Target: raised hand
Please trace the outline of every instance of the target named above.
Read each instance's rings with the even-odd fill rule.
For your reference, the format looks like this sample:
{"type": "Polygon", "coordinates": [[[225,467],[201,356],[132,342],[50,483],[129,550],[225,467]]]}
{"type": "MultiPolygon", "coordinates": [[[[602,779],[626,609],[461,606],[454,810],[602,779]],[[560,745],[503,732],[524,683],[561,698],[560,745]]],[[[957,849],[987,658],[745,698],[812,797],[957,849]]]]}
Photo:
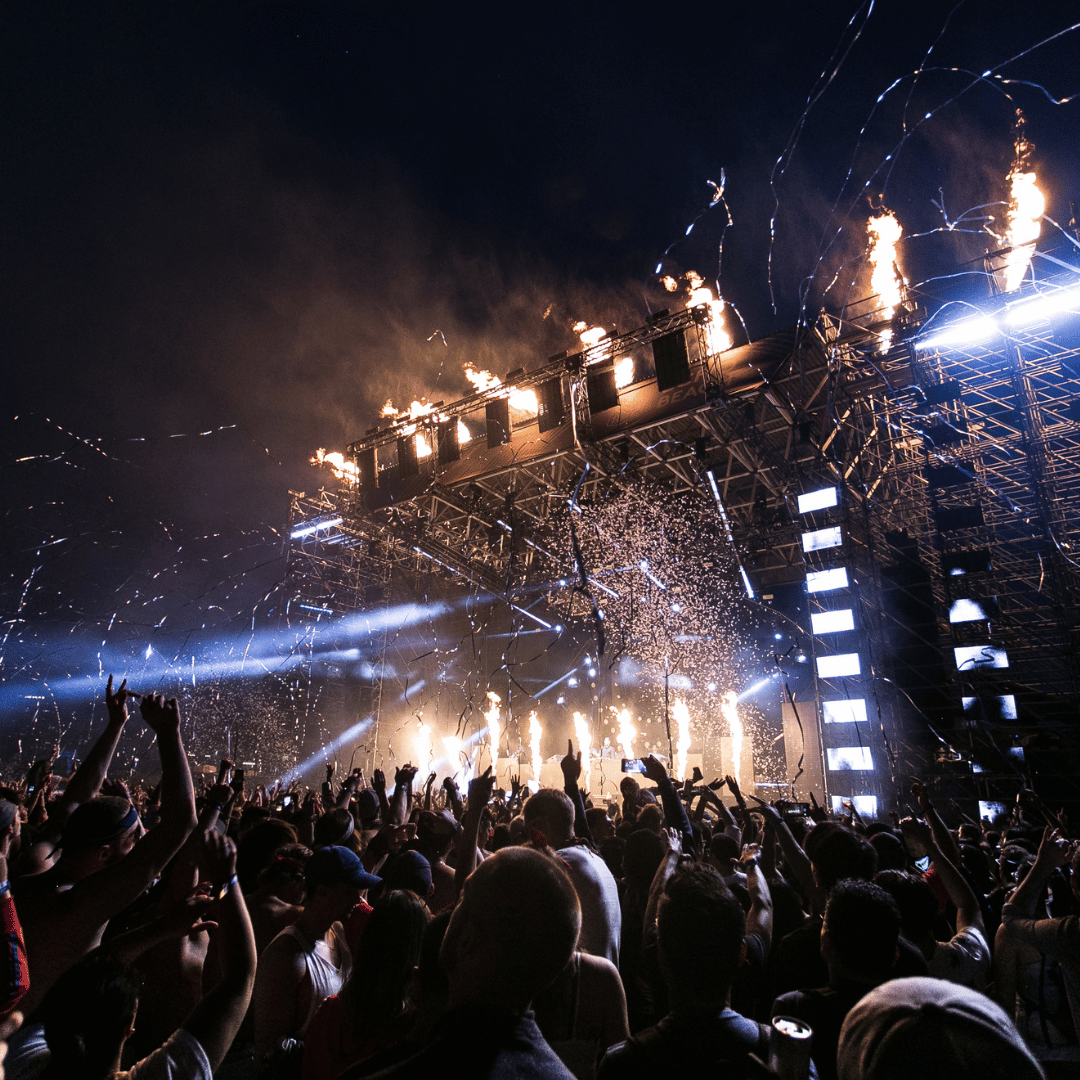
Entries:
{"type": "MultiPolygon", "coordinates": [[[[758,805],[756,808],[763,816],[766,826],[774,827],[783,823],[782,817],[778,810],[766,801],[754,795],[748,796],[758,805]]],[[[740,804],[745,807],[745,803],[740,804]]]]}
{"type": "Polygon", "coordinates": [[[430,790],[433,786],[437,778],[436,773],[432,771],[427,778],[425,784],[425,790],[430,790]]]}
{"type": "Polygon", "coordinates": [[[477,812],[487,805],[491,798],[495,783],[495,778],[492,774],[492,767],[488,766],[484,773],[470,781],[468,789],[468,806],[470,811],[477,812]]]}
{"type": "Polygon", "coordinates": [[[380,769],[373,769],[372,788],[378,793],[384,793],[386,789],[386,782],[384,772],[380,769]]]}
{"type": "Polygon", "coordinates": [[[929,824],[917,818],[909,817],[903,819],[900,823],[901,831],[921,846],[925,852],[934,846],[933,834],[929,824]]]}
{"type": "Polygon", "coordinates": [[[677,859],[683,855],[682,838],[679,830],[672,828],[667,828],[662,835],[662,838],[667,839],[668,855],[674,855],[677,859]]]}
{"type": "Polygon", "coordinates": [[[328,761],[325,766],[326,770],[326,781],[331,783],[336,767],[337,763],[328,761]]]}
{"type": "Polygon", "coordinates": [[[644,775],[659,785],[667,782],[668,778],[667,772],[663,765],[654,755],[651,754],[643,760],[644,768],[644,775]]]}
{"type": "Polygon", "coordinates": [[[126,703],[128,697],[138,697],[139,695],[126,689],[126,679],[123,680],[119,688],[114,693],[113,688],[113,676],[110,675],[107,682],[106,695],[106,704],[110,722],[122,726],[128,718],[128,711],[126,703]]]}
{"type": "Polygon", "coordinates": [[[568,739],[568,751],[566,756],[561,759],[560,763],[565,783],[576,785],[582,771],[582,755],[580,750],[575,758],[572,745],[572,741],[568,739]]]}
{"type": "Polygon", "coordinates": [[[1062,835],[1061,830],[1046,826],[1036,857],[1036,862],[1045,867],[1056,869],[1068,862],[1076,846],[1076,842],[1069,840],[1062,835]]]}
{"type": "Polygon", "coordinates": [[[165,699],[163,695],[157,694],[143,695],[140,704],[140,710],[143,720],[159,738],[179,731],[180,725],[180,714],[178,704],[175,698],[165,699]]]}
{"type": "Polygon", "coordinates": [[[199,867],[204,876],[210,880],[216,888],[227,887],[236,870],[236,847],[232,840],[213,829],[202,834],[198,855],[199,867]]]}
{"type": "Polygon", "coordinates": [[[411,788],[414,779],[418,771],[416,767],[410,764],[407,764],[396,770],[395,775],[395,785],[399,787],[411,788]]]}

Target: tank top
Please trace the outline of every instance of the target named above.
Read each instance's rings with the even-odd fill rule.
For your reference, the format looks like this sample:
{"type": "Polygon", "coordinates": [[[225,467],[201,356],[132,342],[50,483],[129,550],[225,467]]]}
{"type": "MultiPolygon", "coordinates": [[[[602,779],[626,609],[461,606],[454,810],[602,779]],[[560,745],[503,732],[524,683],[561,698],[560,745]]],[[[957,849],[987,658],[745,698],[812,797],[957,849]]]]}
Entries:
{"type": "Polygon", "coordinates": [[[293,925],[283,930],[282,935],[288,934],[299,944],[303,952],[308,976],[311,983],[311,996],[309,1009],[298,1035],[302,1037],[311,1019],[324,1000],[339,993],[349,973],[351,966],[351,955],[346,945],[340,925],[335,923],[327,935],[331,943],[322,938],[313,943],[293,925]],[[340,966],[335,965],[333,958],[335,951],[340,960],[340,966]]]}

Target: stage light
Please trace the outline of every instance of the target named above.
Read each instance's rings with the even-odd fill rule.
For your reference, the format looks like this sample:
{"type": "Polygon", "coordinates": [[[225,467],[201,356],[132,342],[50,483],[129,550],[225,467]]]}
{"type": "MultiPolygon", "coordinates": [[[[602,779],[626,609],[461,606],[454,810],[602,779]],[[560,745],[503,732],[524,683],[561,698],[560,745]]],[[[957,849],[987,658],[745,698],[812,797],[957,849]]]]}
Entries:
{"type": "Polygon", "coordinates": [[[681,612],[681,605],[678,603],[672,603],[670,606],[672,612],[677,613],[681,612]]]}
{"type": "Polygon", "coordinates": [[[774,632],[774,638],[777,642],[783,640],[784,635],[780,632],[774,632]]]}
{"type": "Polygon", "coordinates": [[[1073,287],[1050,293],[1046,293],[1010,304],[1006,310],[1004,321],[1007,325],[1015,327],[1024,326],[1043,320],[1055,314],[1066,312],[1075,313],[1080,312],[1080,287],[1073,287]]]}
{"type": "Polygon", "coordinates": [[[850,797],[834,795],[830,797],[832,812],[840,814],[844,813],[846,809],[843,805],[845,800],[850,802],[857,813],[864,818],[872,818],[877,816],[878,798],[873,795],[855,795],[850,797]]]}
{"type": "Polygon", "coordinates": [[[579,681],[576,676],[571,676],[568,680],[568,685],[571,687],[578,687],[579,681]]]}
{"type": "Polygon", "coordinates": [[[830,771],[873,771],[874,767],[872,757],[869,748],[860,746],[836,747],[826,748],[827,766],[830,771]]]}
{"type": "Polygon", "coordinates": [[[804,553],[838,547],[842,545],[842,534],[840,525],[828,528],[802,533],[802,543],[804,553]]]}
{"type": "Polygon", "coordinates": [[[999,815],[1003,815],[1008,813],[1006,805],[1001,802],[980,800],[978,804],[979,808],[980,820],[986,818],[992,821],[999,815]]]}
{"type": "MultiPolygon", "coordinates": [[[[1006,695],[995,695],[988,699],[997,705],[997,710],[991,718],[1017,720],[1017,709],[1015,696],[1011,694],[1006,695]]],[[[963,696],[962,701],[962,706],[965,713],[979,711],[980,698],[973,696],[963,696]]]]}
{"type": "Polygon", "coordinates": [[[991,617],[979,602],[969,599],[958,599],[952,603],[949,613],[949,620],[951,624],[976,621],[987,621],[991,617]]]}
{"type": "Polygon", "coordinates": [[[827,679],[857,675],[861,673],[860,657],[858,653],[847,653],[828,656],[817,657],[817,669],[819,677],[827,679]]]}
{"type": "Polygon", "coordinates": [[[841,567],[818,571],[812,571],[807,573],[807,589],[809,593],[814,593],[830,591],[847,587],[849,583],[846,568],[841,567]]]}
{"type": "Polygon", "coordinates": [[[832,611],[811,613],[812,632],[816,635],[822,635],[854,630],[853,612],[851,608],[832,611]]]}
{"type": "Polygon", "coordinates": [[[649,580],[662,591],[666,591],[666,585],[650,572],[648,561],[643,559],[639,564],[639,568],[646,577],[649,580]]]}
{"type": "Polygon", "coordinates": [[[978,315],[950,325],[928,337],[915,342],[915,348],[924,351],[959,345],[975,345],[983,343],[999,331],[993,316],[978,315]]]}
{"type": "Polygon", "coordinates": [[[804,514],[827,508],[836,506],[838,502],[838,489],[834,487],[824,488],[798,496],[798,509],[800,513],[804,514]]]}
{"type": "Polygon", "coordinates": [[[850,723],[867,722],[866,699],[845,699],[822,702],[823,714],[824,723],[850,723]]]}
{"type": "Polygon", "coordinates": [[[989,645],[954,647],[954,653],[957,670],[964,670],[996,668],[1009,668],[1009,662],[1005,650],[995,648],[989,645]]]}
{"type": "Polygon", "coordinates": [[[344,520],[340,516],[329,519],[306,523],[296,527],[290,532],[290,539],[300,539],[313,534],[321,530],[331,528],[341,524],[344,520]]]}

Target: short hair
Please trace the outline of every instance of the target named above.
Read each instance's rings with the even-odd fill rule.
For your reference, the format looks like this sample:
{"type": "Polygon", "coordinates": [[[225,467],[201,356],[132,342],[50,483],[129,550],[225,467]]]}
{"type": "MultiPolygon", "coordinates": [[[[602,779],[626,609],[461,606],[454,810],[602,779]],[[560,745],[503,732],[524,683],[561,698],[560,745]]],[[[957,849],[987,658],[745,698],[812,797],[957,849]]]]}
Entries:
{"type": "Polygon", "coordinates": [[[884,889],[895,901],[900,911],[901,925],[904,935],[914,941],[933,935],[934,924],[940,909],[937,897],[928,883],[921,878],[901,870],[887,869],[878,872],[873,879],[875,884],[884,889]]]}
{"type": "Polygon", "coordinates": [[[257,823],[242,836],[237,845],[236,869],[242,892],[250,892],[255,886],[259,875],[273,858],[276,851],[283,845],[298,843],[298,834],[294,827],[281,819],[271,818],[257,823]]]}
{"type": "Polygon", "coordinates": [[[669,878],[658,910],[657,925],[661,967],[669,986],[680,984],[701,985],[707,984],[725,996],[739,965],[745,934],[745,913],[714,868],[703,864],[690,864],[681,867],[669,878]]]}
{"type": "Polygon", "coordinates": [[[721,862],[738,859],[740,855],[740,845],[734,838],[722,832],[713,836],[709,848],[711,856],[721,862]]]}
{"type": "Polygon", "coordinates": [[[832,889],[839,880],[851,878],[870,881],[877,869],[877,852],[871,843],[851,830],[841,826],[826,829],[815,842],[811,840],[823,826],[817,826],[808,836],[806,849],[820,885],[827,890],[832,889]]]}
{"type": "Polygon", "coordinates": [[[600,807],[591,807],[586,810],[586,819],[589,825],[591,831],[596,829],[596,827],[602,825],[605,820],[610,821],[609,817],[606,810],[600,807]]]}
{"type": "Polygon", "coordinates": [[[581,908],[573,883],[559,860],[532,848],[512,846],[503,849],[482,862],[467,879],[442,949],[445,957],[455,922],[460,919],[481,929],[473,948],[481,954],[489,978],[511,1006],[527,1004],[568,966],[576,948],[581,925],[581,908]]]}
{"type": "Polygon", "coordinates": [[[347,844],[352,837],[355,827],[355,821],[350,811],[344,808],[336,808],[320,816],[316,821],[314,827],[314,847],[320,847],[347,844]]]}
{"type": "Polygon", "coordinates": [[[639,812],[636,819],[636,825],[638,829],[647,829],[658,834],[662,831],[664,824],[663,811],[654,802],[643,807],[639,812]]]}
{"type": "Polygon", "coordinates": [[[857,879],[846,879],[836,883],[827,902],[824,919],[824,930],[840,964],[848,971],[873,978],[883,977],[894,966],[900,929],[900,911],[895,901],[883,888],[868,881],[857,879]]]}
{"type": "Polygon", "coordinates": [[[73,853],[85,853],[115,842],[135,824],[124,824],[132,809],[132,803],[126,798],[111,796],[100,796],[76,806],[63,826],[61,846],[67,851],[73,853]]]}
{"type": "Polygon", "coordinates": [[[563,792],[556,789],[542,788],[531,796],[525,803],[522,812],[526,825],[531,828],[537,820],[542,817],[564,832],[572,834],[575,814],[574,805],[570,798],[563,792]]]}

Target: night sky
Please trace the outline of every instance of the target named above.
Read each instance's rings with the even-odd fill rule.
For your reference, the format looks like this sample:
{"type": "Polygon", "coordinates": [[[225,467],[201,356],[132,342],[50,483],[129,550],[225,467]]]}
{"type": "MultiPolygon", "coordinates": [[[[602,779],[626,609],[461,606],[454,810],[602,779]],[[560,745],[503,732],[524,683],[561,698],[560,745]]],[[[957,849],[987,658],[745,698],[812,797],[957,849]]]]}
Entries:
{"type": "Polygon", "coordinates": [[[1066,225],[1076,195],[1080,102],[1054,103],[1080,92],[1076,32],[1066,34],[1074,4],[969,3],[848,3],[740,3],[661,9],[654,5],[480,5],[394,13],[359,4],[54,3],[12,6],[0,19],[0,222],[3,316],[3,632],[0,638],[0,713],[13,731],[62,679],[141,656],[155,640],[174,657],[197,650],[205,633],[240,648],[275,602],[259,603],[281,578],[289,492],[332,482],[308,463],[316,448],[340,449],[374,423],[382,402],[463,397],[465,361],[500,374],[574,345],[577,319],[628,330],[666,300],[653,269],[715,278],[723,239],[722,291],[754,338],[866,293],[864,223],[872,202],[893,208],[910,236],[900,260],[909,281],[929,280],[997,245],[982,226],[1005,192],[1016,107],[1022,107],[1050,217],[1066,225]],[[709,203],[723,174],[729,211],[709,203]]]}

